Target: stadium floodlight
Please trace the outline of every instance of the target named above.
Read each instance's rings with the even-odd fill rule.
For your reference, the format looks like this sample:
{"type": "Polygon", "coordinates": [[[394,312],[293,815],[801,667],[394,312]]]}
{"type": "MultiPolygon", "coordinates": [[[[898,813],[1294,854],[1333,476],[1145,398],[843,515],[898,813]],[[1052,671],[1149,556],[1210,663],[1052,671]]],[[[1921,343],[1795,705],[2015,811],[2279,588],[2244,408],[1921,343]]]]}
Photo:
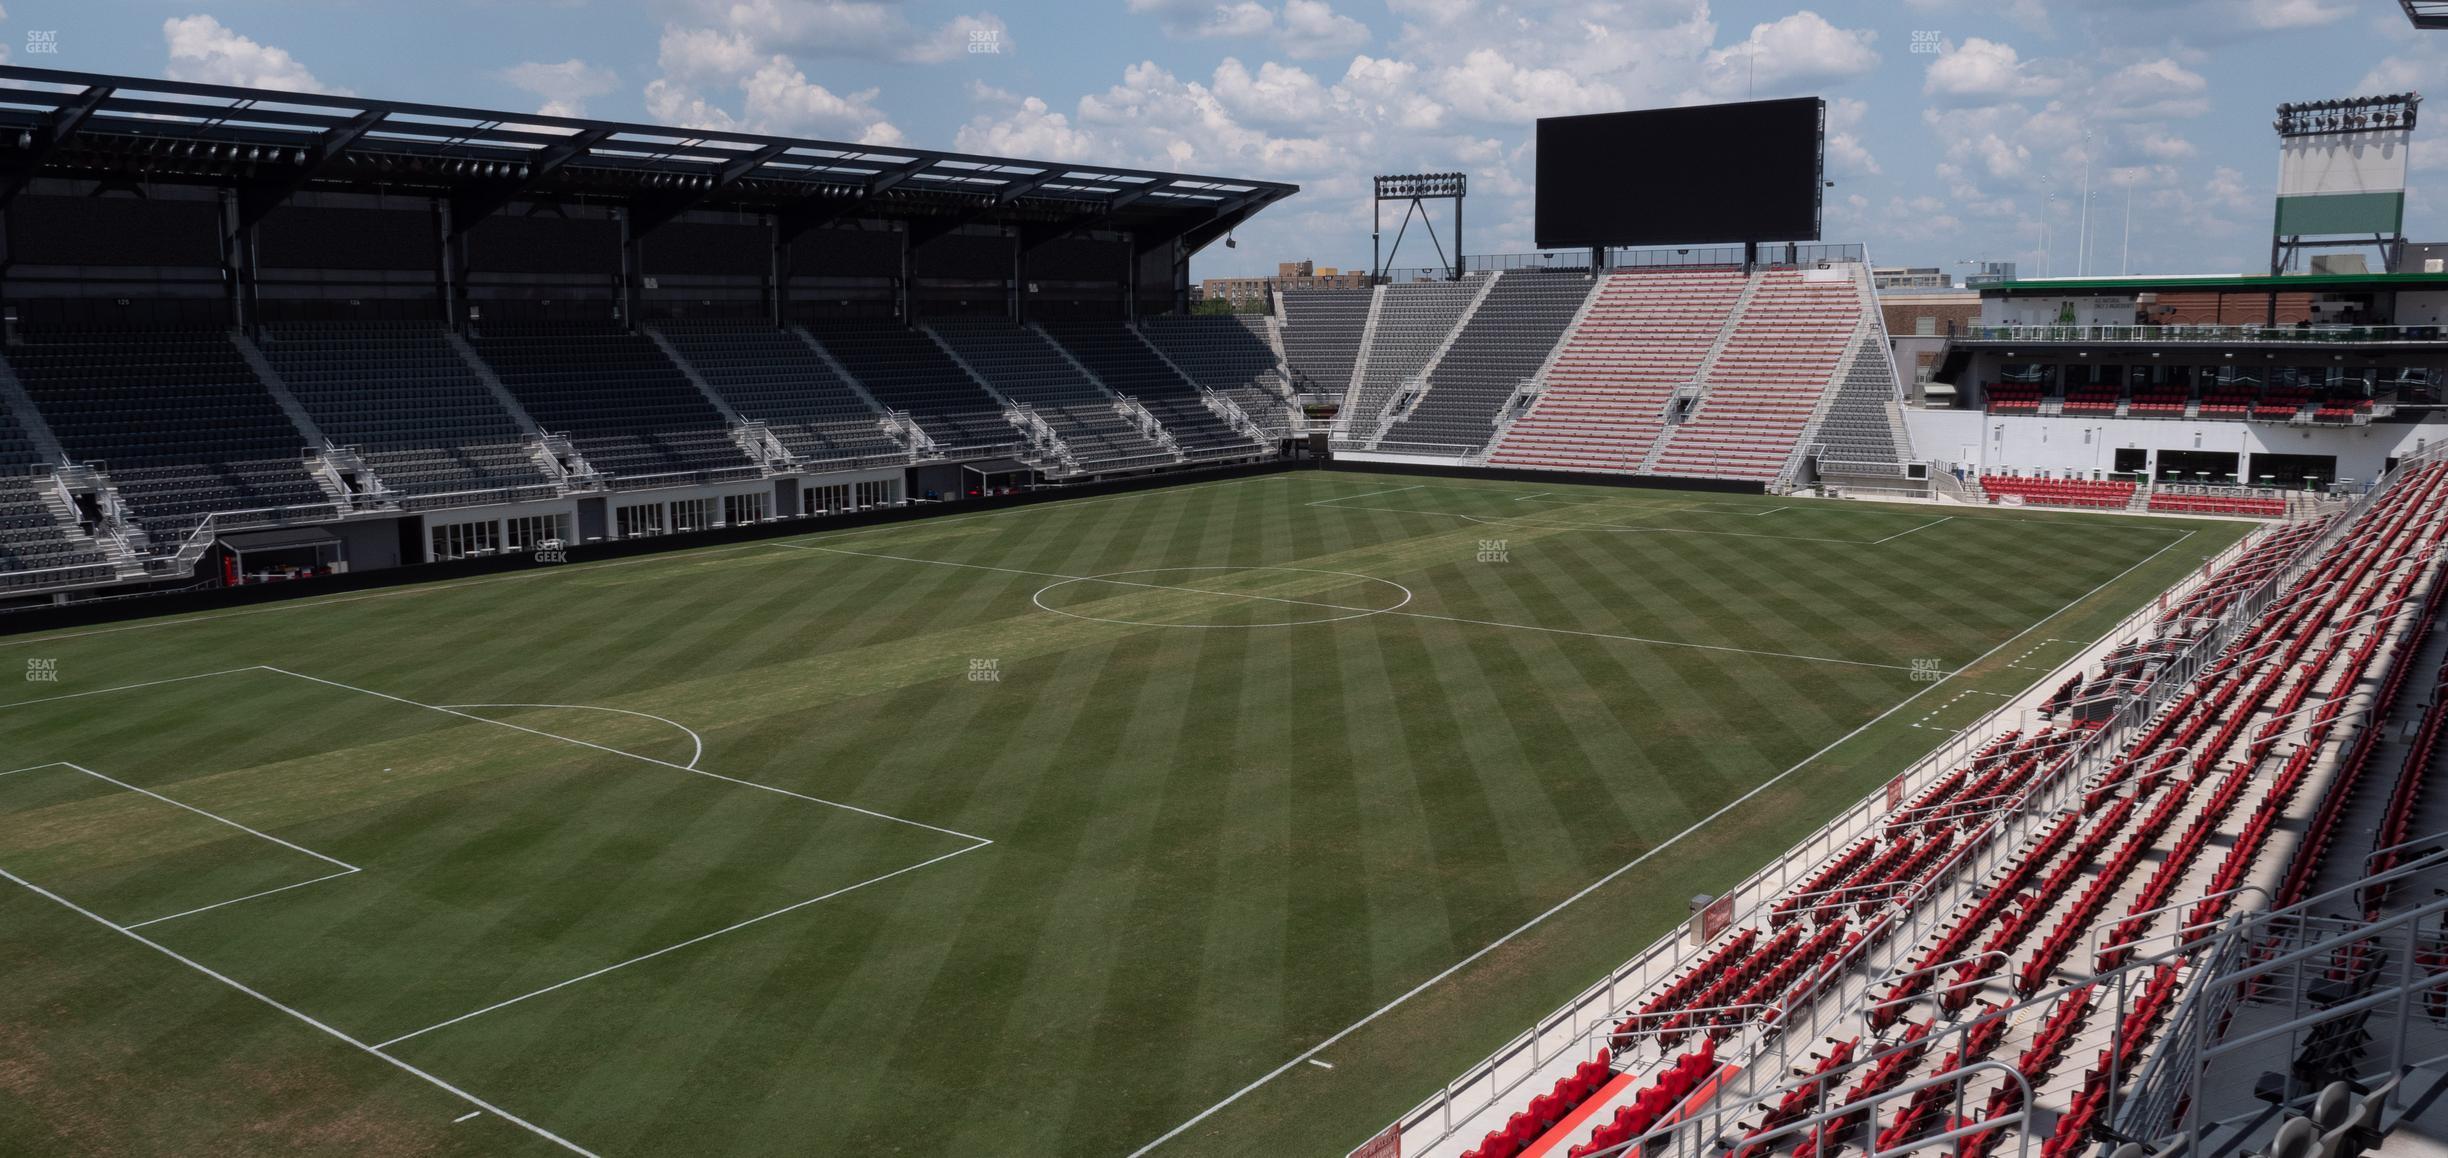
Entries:
{"type": "Polygon", "coordinates": [[[2448,0],[2399,0],[2414,28],[2425,30],[2437,30],[2448,29],[2448,0]]]}
{"type": "Polygon", "coordinates": [[[1396,253],[1413,214],[1419,215],[1442,259],[1442,246],[1437,244],[1433,226],[1428,224],[1424,201],[1433,199],[1450,200],[1454,203],[1453,231],[1455,250],[1448,268],[1450,277],[1458,281],[1465,272],[1461,249],[1463,204],[1467,194],[1467,175],[1459,172],[1381,175],[1374,178],[1372,212],[1372,282],[1382,278],[1394,255],[1392,251],[1379,255],[1378,245],[1382,232],[1381,209],[1386,201],[1401,201],[1407,203],[1402,226],[1398,229],[1393,249],[1396,253]]]}
{"type": "Polygon", "coordinates": [[[2345,245],[2380,247],[2384,268],[2396,269],[2404,248],[2403,221],[2410,137],[2418,122],[2421,94],[2401,92],[2352,98],[2287,103],[2277,106],[2273,127],[2280,141],[2281,167],[2271,253],[2271,274],[2283,273],[2296,253],[2345,245]]]}
{"type": "MultiPolygon", "coordinates": [[[[2410,92],[2362,98],[2287,103],[2279,105],[2273,127],[2281,137],[2293,137],[2378,130],[2413,130],[2422,96],[2410,92]]],[[[2440,0],[2444,11],[2448,11],[2448,0],[2440,0]]]]}

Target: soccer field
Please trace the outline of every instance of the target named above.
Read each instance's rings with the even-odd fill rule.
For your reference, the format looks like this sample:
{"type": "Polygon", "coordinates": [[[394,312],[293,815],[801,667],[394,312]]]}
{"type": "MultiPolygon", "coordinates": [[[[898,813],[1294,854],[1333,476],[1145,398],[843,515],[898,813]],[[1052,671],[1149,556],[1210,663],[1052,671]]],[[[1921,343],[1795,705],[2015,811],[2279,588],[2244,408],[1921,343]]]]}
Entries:
{"type": "Polygon", "coordinates": [[[1279,474],[15,638],[0,665],[42,676],[0,694],[0,1153],[1060,1153],[1338,1154],[1681,919],[1692,894],[1720,890],[2251,529],[2245,524],[1320,472],[1279,474]]]}

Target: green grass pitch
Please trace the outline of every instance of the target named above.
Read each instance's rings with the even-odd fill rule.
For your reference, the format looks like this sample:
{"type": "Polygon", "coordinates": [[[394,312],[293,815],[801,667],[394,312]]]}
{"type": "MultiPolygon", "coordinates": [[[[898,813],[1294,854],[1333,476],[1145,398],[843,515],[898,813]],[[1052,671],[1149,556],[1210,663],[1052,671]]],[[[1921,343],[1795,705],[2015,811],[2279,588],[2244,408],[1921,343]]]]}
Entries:
{"type": "Polygon", "coordinates": [[[557,1153],[548,1134],[601,1154],[1012,1153],[1126,1156],[1176,1129],[1156,1154],[1338,1154],[1682,918],[1692,894],[1722,890],[2066,652],[2236,540],[2247,525],[1303,471],[0,640],[0,1080],[0,1151],[16,1153],[557,1153]]]}

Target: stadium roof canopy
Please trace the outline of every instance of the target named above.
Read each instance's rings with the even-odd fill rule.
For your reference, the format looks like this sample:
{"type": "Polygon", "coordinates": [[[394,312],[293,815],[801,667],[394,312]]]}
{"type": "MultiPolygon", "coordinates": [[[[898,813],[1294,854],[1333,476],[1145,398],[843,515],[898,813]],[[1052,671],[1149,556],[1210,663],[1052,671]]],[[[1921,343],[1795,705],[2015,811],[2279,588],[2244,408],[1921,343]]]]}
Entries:
{"type": "Polygon", "coordinates": [[[2448,29],[2448,0],[2399,0],[2415,28],[2430,30],[2448,29]]]}
{"type": "Polygon", "coordinates": [[[254,222],[297,191],[315,189],[447,196],[459,230],[521,198],[624,203],[640,233],[697,207],[775,214],[789,233],[853,215],[907,220],[917,241],[975,222],[1020,226],[1039,241],[1089,228],[1130,230],[1143,249],[1178,237],[1193,251],[1299,187],[1285,183],[596,120],[38,69],[0,65],[0,204],[17,195],[35,176],[208,184],[236,188],[243,219],[254,222]]]}

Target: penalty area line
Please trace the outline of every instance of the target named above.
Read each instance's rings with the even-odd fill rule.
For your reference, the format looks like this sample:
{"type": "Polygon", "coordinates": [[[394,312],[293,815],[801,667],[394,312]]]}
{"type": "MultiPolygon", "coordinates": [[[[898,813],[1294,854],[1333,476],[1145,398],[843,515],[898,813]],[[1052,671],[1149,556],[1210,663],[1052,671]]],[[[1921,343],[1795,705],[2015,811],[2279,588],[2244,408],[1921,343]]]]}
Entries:
{"type": "Polygon", "coordinates": [[[382,1049],[564,988],[778,917],[985,847],[990,843],[981,839],[980,843],[939,855],[824,894],[795,903],[671,945],[540,988],[398,1036],[377,1044],[374,1048],[382,1049]]]}
{"type": "Polygon", "coordinates": [[[993,844],[989,838],[750,780],[730,776],[531,727],[306,674],[262,664],[261,670],[477,722],[567,743],[669,769],[718,780],[964,839],[982,844],[993,844]]]}
{"type": "Polygon", "coordinates": [[[116,923],[0,867],[0,877],[138,943],[302,1023],[421,1080],[450,1095],[513,1124],[569,1152],[593,1157],[593,1152],[565,1138],[513,1114],[411,1064],[371,1046],[334,1027],[277,1000],[125,926],[116,923]]]}

